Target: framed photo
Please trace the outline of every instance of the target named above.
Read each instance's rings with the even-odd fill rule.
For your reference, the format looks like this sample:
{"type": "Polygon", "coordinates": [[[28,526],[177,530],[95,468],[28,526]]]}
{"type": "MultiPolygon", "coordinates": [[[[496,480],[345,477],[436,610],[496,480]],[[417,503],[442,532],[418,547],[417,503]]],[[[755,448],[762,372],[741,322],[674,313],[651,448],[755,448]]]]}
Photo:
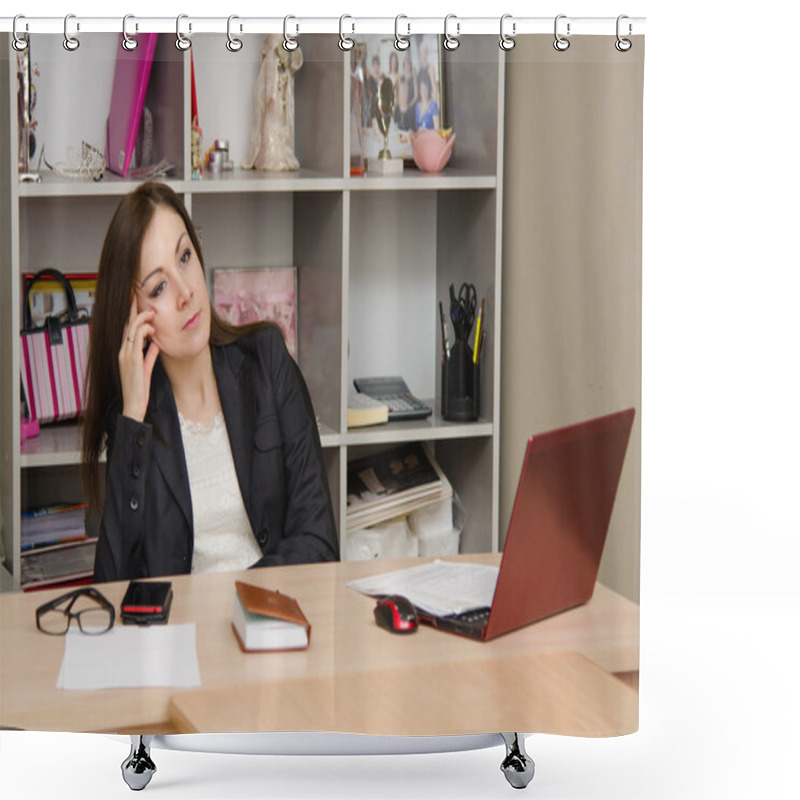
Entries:
{"type": "Polygon", "coordinates": [[[445,104],[441,36],[437,34],[409,35],[410,46],[402,52],[395,49],[393,36],[369,35],[359,41],[358,53],[362,60],[360,70],[364,80],[364,106],[362,110],[362,138],[365,158],[376,157],[384,145],[384,139],[375,120],[375,100],[380,83],[387,77],[392,80],[395,92],[395,103],[388,140],[389,150],[394,158],[412,159],[410,132],[423,128],[438,130],[445,128],[444,113],[445,104]]]}
{"type": "Polygon", "coordinates": [[[213,270],[212,279],[213,283],[212,292],[214,308],[225,321],[236,326],[267,320],[275,322],[280,326],[288,349],[293,358],[297,361],[297,267],[258,267],[254,268],[219,268],[213,270]]]}

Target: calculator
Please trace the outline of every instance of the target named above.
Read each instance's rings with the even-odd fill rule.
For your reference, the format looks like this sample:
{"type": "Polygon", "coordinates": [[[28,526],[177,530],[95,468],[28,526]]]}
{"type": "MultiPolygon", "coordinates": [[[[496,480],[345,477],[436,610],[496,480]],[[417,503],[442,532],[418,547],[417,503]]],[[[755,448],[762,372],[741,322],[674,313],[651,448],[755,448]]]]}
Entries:
{"type": "Polygon", "coordinates": [[[432,408],[414,396],[402,378],[398,376],[367,378],[359,378],[354,380],[354,385],[357,391],[365,394],[387,405],[389,410],[388,417],[389,421],[397,421],[415,419],[424,419],[432,414],[432,408]]]}

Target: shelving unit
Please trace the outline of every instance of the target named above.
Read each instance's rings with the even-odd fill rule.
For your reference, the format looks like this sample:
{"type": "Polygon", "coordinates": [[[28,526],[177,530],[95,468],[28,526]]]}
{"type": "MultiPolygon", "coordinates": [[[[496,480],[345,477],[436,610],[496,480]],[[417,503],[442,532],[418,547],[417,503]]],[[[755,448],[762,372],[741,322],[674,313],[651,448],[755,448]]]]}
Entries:
{"type": "MultiPolygon", "coordinates": [[[[248,150],[253,92],[260,63],[261,37],[245,37],[245,49],[233,55],[224,48],[225,36],[194,36],[193,48],[198,110],[206,148],[217,138],[229,139],[235,170],[191,181],[189,130],[191,87],[190,53],[178,53],[171,35],[160,36],[148,96],[156,124],[157,155],[176,164],[167,182],[181,195],[202,236],[208,279],[215,267],[296,266],[298,270],[298,359],[319,417],[323,450],[340,536],[344,535],[347,462],[367,449],[416,440],[431,443],[437,459],[470,512],[462,537],[462,552],[498,550],[499,398],[504,59],[494,37],[473,37],[456,52],[443,51],[448,118],[458,137],[450,165],[439,175],[426,175],[411,166],[399,177],[349,176],[349,55],[340,52],[336,36],[308,35],[300,38],[305,63],[295,76],[297,173],[261,173],[238,168],[248,150]],[[446,302],[449,284],[470,281],[486,300],[488,332],[482,365],[481,418],[473,423],[452,423],[441,419],[439,300],[446,302]],[[417,396],[428,398],[436,413],[428,420],[346,430],[346,396],[355,376],[401,374],[417,396]]],[[[20,513],[36,503],[51,503],[79,487],[80,425],[48,426],[19,450],[19,347],[21,274],[49,266],[72,272],[95,272],[105,231],[119,199],[136,184],[107,173],[101,182],[72,182],[44,172],[41,184],[20,184],[17,179],[16,54],[5,37],[7,58],[0,60],[0,119],[9,143],[2,156],[2,265],[0,269],[0,394],[0,444],[2,448],[0,491],[7,570],[20,575],[20,513]]],[[[31,36],[31,58],[38,63],[37,137],[52,159],[82,139],[101,143],[119,37],[97,34],[73,53],[64,53],[59,36],[31,36]]]]}

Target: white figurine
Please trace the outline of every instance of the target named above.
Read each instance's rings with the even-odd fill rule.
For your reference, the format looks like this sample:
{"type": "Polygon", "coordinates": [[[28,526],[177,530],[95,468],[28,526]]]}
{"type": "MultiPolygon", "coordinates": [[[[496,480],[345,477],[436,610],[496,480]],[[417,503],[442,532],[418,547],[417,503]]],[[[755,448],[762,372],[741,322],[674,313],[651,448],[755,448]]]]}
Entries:
{"type": "Polygon", "coordinates": [[[294,73],[303,65],[303,57],[299,47],[289,53],[283,46],[283,36],[269,33],[265,38],[261,54],[261,66],[256,85],[254,114],[252,122],[250,155],[242,164],[243,168],[270,171],[298,170],[299,163],[294,153],[294,73]]]}

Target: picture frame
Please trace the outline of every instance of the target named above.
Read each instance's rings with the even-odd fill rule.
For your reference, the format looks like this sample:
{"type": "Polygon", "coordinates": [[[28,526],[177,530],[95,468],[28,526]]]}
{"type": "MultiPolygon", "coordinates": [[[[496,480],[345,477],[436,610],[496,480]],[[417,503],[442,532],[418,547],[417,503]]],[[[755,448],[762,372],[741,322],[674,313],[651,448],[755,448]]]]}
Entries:
{"type": "Polygon", "coordinates": [[[283,267],[233,267],[217,268],[212,271],[211,300],[216,311],[224,321],[236,326],[265,321],[273,321],[282,329],[288,351],[296,361],[298,357],[297,326],[297,268],[293,266],[283,267]]]}
{"type": "Polygon", "coordinates": [[[370,35],[358,39],[358,54],[362,59],[360,71],[364,81],[364,102],[362,112],[362,142],[364,159],[376,157],[384,145],[384,138],[375,121],[374,104],[377,88],[384,77],[390,77],[395,85],[395,106],[388,139],[388,145],[392,158],[413,159],[410,132],[422,127],[440,130],[446,129],[445,83],[442,55],[442,36],[438,34],[416,34],[408,37],[409,47],[401,52],[395,48],[395,37],[385,35],[370,35]]]}

